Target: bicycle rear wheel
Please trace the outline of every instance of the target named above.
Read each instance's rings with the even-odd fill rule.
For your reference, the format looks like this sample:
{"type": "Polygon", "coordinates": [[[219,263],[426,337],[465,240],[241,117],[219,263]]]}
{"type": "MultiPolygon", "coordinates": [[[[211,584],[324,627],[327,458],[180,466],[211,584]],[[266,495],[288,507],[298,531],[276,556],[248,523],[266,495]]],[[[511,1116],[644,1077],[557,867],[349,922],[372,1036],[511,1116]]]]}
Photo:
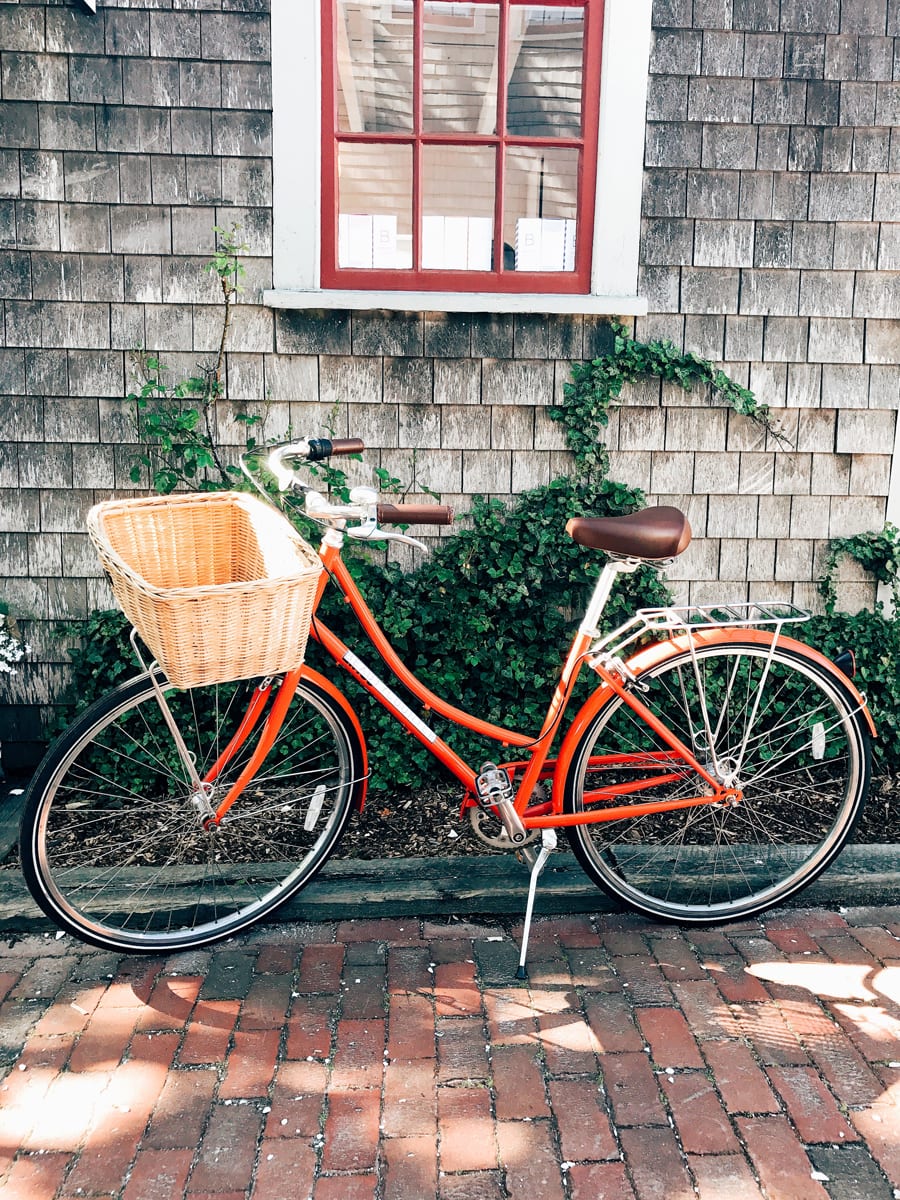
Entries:
{"type": "MultiPolygon", "coordinates": [[[[126,952],[168,952],[210,943],[235,933],[274,911],[314,876],[340,838],[362,784],[364,753],[352,723],[330,694],[312,680],[302,679],[275,743],[261,767],[217,828],[207,830],[191,796],[193,791],[147,675],[130,681],[89,708],[49,751],[30,788],[23,815],[20,843],[23,872],[35,901],[60,927],[95,945],[126,952]]],[[[178,691],[163,683],[167,699],[201,778],[227,745],[246,711],[255,684],[250,682],[178,691]]],[[[216,783],[211,799],[214,807],[247,762],[256,738],[252,736],[216,783]]]]}
{"type": "MultiPolygon", "coordinates": [[[[695,660],[688,649],[638,674],[639,697],[692,751],[700,764],[724,785],[740,787],[744,798],[732,805],[704,805],[567,828],[568,838],[583,869],[597,885],[633,909],[662,919],[701,924],[751,916],[787,899],[808,884],[833,861],[852,833],[865,801],[870,771],[869,733],[857,700],[841,681],[795,643],[769,651],[769,643],[742,639],[738,633],[723,633],[718,641],[697,648],[695,660]]],[[[578,744],[565,784],[564,805],[567,813],[705,795],[709,786],[615,695],[600,709],[578,744]],[[602,789],[619,788],[614,798],[602,789]]]]}

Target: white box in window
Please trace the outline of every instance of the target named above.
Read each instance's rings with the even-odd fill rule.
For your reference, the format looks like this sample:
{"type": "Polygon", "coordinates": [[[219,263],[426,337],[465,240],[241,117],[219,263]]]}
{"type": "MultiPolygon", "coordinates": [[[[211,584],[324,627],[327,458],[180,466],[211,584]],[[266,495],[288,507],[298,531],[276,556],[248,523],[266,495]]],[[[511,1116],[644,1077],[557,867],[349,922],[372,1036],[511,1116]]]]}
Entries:
{"type": "Polygon", "coordinates": [[[576,221],[571,219],[537,218],[519,218],[516,223],[516,271],[569,271],[574,270],[576,221]]]}
{"type": "Polygon", "coordinates": [[[422,264],[423,269],[464,270],[491,270],[493,220],[489,217],[467,217],[432,215],[424,215],[423,219],[422,264]]]}
{"type": "Polygon", "coordinates": [[[397,217],[393,214],[350,214],[340,213],[338,228],[338,265],[343,268],[394,268],[398,266],[397,227],[397,217]]]}

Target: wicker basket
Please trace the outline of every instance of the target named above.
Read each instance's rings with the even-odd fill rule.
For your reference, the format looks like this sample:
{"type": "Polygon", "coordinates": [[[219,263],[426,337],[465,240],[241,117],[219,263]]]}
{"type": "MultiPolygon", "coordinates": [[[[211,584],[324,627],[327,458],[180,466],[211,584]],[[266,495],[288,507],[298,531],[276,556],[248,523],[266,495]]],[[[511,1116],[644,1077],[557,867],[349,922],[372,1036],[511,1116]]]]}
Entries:
{"type": "Polygon", "coordinates": [[[184,688],[284,672],[302,665],[321,563],[314,550],[297,534],[287,520],[260,500],[236,492],[216,492],[103,502],[88,513],[88,529],[120,605],[174,685],[184,688]]]}

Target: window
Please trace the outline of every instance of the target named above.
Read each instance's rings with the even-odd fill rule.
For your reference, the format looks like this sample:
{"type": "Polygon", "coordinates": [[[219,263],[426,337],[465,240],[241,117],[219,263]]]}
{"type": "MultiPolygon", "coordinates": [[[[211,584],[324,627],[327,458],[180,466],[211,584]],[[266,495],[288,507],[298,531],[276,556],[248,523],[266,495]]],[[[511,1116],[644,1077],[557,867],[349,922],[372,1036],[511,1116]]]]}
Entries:
{"type": "Polygon", "coordinates": [[[418,0],[325,0],[323,19],[323,205],[322,279],[325,286],[573,292],[589,290],[600,71],[602,0],[536,4],[513,0],[418,0]]]}
{"type": "Polygon", "coordinates": [[[267,302],[284,307],[417,307],[441,310],[643,312],[636,290],[647,65],[650,40],[650,0],[320,0],[320,4],[272,0],[274,144],[274,285],[267,302]]]}

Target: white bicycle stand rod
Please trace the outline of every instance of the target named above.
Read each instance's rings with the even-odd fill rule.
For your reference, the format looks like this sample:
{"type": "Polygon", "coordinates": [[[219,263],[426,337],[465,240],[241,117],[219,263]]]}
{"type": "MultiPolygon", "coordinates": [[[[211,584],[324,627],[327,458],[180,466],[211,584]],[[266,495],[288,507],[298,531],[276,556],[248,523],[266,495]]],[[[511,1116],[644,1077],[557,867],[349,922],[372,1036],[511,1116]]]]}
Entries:
{"type": "Polygon", "coordinates": [[[531,869],[528,898],[527,902],[519,964],[516,974],[516,979],[523,980],[527,978],[527,973],[525,965],[537,885],[539,877],[543,870],[548,859],[557,846],[557,834],[552,828],[547,828],[542,831],[542,847],[531,869]]]}

